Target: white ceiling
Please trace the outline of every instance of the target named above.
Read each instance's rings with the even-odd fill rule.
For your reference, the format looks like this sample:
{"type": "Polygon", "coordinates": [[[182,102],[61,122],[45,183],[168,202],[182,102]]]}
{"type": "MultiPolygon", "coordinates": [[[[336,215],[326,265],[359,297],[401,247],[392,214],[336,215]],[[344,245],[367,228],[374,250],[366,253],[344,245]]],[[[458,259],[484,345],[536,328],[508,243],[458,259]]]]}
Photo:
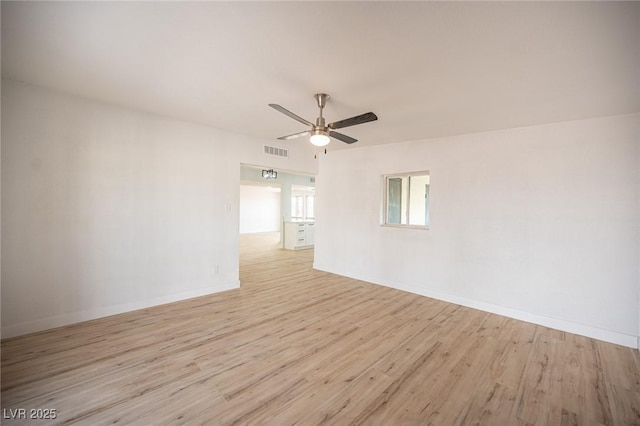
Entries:
{"type": "MultiPolygon", "coordinates": [[[[243,2],[2,2],[2,74],[6,77],[112,103],[268,139],[306,129],[303,125],[266,106],[275,102],[313,122],[317,112],[312,94],[322,91],[332,95],[324,114],[329,122],[373,110],[380,120],[340,131],[361,140],[355,146],[397,142],[640,111],[640,3],[592,2],[243,2]]],[[[336,140],[330,147],[347,147],[336,140]]]]}

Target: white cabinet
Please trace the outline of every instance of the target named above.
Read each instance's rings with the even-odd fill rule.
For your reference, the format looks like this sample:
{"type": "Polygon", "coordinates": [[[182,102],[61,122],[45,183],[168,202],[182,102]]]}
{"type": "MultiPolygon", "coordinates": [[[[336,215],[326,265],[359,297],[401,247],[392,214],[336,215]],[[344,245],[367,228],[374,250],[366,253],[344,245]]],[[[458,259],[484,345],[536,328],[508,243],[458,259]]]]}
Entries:
{"type": "Polygon", "coordinates": [[[293,250],[313,247],[315,239],[315,222],[310,222],[295,221],[293,222],[284,222],[284,248],[286,249],[293,250]]]}

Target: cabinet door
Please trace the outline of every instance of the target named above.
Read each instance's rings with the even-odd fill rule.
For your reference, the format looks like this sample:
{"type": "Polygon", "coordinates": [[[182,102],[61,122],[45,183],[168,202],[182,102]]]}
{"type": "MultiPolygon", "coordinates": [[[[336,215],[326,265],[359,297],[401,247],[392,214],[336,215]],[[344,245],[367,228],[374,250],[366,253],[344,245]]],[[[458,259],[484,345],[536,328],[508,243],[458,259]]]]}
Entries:
{"type": "Polygon", "coordinates": [[[306,245],[314,245],[315,243],[315,230],[312,228],[308,229],[306,231],[305,241],[306,245]]]}
{"type": "Polygon", "coordinates": [[[294,249],[296,243],[297,231],[297,227],[293,227],[291,223],[285,223],[284,228],[284,249],[294,249]]]}

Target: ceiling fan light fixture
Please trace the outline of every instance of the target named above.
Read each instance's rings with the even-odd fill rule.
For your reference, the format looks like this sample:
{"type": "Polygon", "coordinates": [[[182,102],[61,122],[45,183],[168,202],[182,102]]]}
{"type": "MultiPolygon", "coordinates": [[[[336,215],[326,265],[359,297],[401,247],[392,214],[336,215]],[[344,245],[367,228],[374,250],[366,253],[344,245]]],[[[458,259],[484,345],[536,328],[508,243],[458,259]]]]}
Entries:
{"type": "Polygon", "coordinates": [[[316,145],[314,146],[322,147],[328,145],[330,141],[330,137],[328,136],[327,132],[320,130],[314,130],[311,135],[310,140],[311,144],[316,145]]]}

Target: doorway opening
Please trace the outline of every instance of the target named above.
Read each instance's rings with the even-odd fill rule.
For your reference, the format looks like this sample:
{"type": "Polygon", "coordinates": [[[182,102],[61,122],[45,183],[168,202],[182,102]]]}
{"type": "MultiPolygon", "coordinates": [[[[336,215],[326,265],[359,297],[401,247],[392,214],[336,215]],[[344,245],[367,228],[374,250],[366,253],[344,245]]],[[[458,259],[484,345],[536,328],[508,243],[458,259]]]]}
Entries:
{"type": "Polygon", "coordinates": [[[313,247],[314,242],[315,206],[315,180],[314,176],[274,168],[270,166],[261,166],[241,164],[240,194],[239,201],[239,236],[240,266],[264,261],[258,258],[258,253],[265,253],[265,249],[279,250],[283,249],[294,250],[313,247]],[[304,232],[296,228],[296,244],[285,244],[285,240],[289,241],[292,237],[291,222],[303,224],[304,232]]]}

